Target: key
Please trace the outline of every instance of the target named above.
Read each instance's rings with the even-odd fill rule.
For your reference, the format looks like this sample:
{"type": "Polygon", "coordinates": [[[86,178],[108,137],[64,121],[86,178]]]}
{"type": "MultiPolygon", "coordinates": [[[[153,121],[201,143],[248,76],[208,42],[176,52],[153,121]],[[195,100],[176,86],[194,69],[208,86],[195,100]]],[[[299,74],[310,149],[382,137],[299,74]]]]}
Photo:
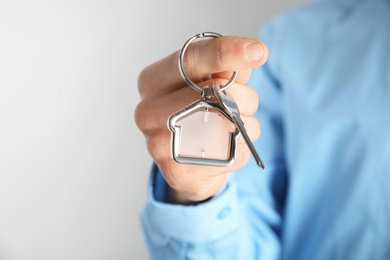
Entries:
{"type": "Polygon", "coordinates": [[[242,121],[240,115],[239,109],[235,101],[231,95],[226,91],[220,89],[220,83],[216,82],[213,86],[215,95],[217,99],[222,106],[226,111],[226,113],[230,115],[232,119],[245,141],[256,162],[256,163],[261,170],[264,170],[265,168],[260,158],[251,141],[249,137],[242,121]]]}

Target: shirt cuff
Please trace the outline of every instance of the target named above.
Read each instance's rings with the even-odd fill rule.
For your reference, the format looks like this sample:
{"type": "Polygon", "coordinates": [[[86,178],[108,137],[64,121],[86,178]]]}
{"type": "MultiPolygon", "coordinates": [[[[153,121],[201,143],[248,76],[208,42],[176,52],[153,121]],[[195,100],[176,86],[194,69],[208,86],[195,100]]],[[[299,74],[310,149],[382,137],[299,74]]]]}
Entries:
{"type": "Polygon", "coordinates": [[[236,184],[233,179],[233,174],[231,174],[224,190],[206,202],[191,206],[169,204],[165,203],[162,194],[164,188],[160,185],[165,185],[156,174],[160,174],[155,166],[149,182],[148,193],[148,202],[144,209],[142,216],[143,222],[147,221],[148,233],[154,233],[156,239],[165,241],[170,238],[172,238],[193,243],[201,243],[216,240],[227,235],[237,229],[241,220],[240,207],[238,200],[236,184]],[[156,201],[155,194],[159,197],[156,201]]]}

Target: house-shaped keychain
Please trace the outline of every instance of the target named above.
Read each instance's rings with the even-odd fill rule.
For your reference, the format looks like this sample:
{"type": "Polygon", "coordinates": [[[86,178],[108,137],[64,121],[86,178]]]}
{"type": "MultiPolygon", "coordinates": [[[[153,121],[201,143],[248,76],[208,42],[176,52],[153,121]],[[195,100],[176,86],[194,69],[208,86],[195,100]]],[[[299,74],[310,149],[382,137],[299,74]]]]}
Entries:
{"type": "Polygon", "coordinates": [[[235,156],[235,152],[237,143],[237,139],[240,134],[231,118],[223,109],[218,102],[200,100],[171,115],[168,121],[168,127],[172,133],[171,144],[172,156],[174,160],[181,163],[216,166],[227,166],[233,163],[235,156]]]}

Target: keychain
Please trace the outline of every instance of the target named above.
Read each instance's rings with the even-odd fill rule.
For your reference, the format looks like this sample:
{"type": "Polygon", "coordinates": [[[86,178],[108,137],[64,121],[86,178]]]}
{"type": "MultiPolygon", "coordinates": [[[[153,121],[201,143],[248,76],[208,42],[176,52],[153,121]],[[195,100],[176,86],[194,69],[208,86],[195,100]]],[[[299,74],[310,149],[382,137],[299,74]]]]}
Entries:
{"type": "Polygon", "coordinates": [[[231,79],[223,87],[219,82],[215,82],[213,86],[199,87],[189,78],[184,69],[184,55],[187,48],[193,41],[199,38],[210,37],[214,38],[223,36],[219,34],[211,32],[205,32],[194,36],[187,41],[183,46],[178,57],[179,70],[184,81],[195,90],[201,93],[202,99],[191,104],[171,115],[168,120],[168,127],[171,132],[171,151],[173,159],[179,163],[224,167],[232,164],[235,159],[238,137],[242,135],[256,162],[260,169],[264,170],[264,166],[261,160],[248,136],[245,128],[240,116],[239,110],[234,100],[225,89],[231,86],[238,76],[238,71],[234,72],[231,79]]]}

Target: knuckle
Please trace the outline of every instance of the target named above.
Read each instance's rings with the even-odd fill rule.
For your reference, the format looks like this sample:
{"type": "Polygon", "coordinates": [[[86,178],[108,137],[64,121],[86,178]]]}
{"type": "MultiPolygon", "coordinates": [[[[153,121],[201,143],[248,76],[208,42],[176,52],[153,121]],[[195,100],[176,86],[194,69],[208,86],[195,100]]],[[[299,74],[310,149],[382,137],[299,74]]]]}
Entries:
{"type": "Polygon", "coordinates": [[[137,84],[138,88],[138,91],[141,97],[144,95],[145,91],[145,85],[147,84],[147,80],[149,77],[148,67],[145,67],[140,73],[138,76],[137,84]]]}
{"type": "Polygon", "coordinates": [[[245,109],[244,110],[246,115],[251,115],[255,114],[258,109],[259,101],[259,96],[257,92],[252,88],[248,86],[244,87],[246,88],[242,88],[242,91],[245,91],[245,98],[240,100],[245,109]]]}
{"type": "Polygon", "coordinates": [[[249,162],[250,158],[250,153],[248,149],[244,149],[244,152],[242,153],[241,162],[243,166],[247,164],[249,162]]]}
{"type": "Polygon", "coordinates": [[[259,101],[259,97],[258,92],[251,88],[249,88],[251,93],[250,94],[250,95],[253,100],[253,101],[249,103],[252,105],[251,108],[251,114],[257,113],[256,112],[258,109],[259,101]]]}
{"type": "Polygon", "coordinates": [[[200,51],[201,51],[198,44],[192,44],[194,45],[190,45],[187,50],[184,59],[184,67],[188,75],[189,74],[191,76],[196,73],[195,72],[196,68],[195,64],[197,64],[197,56],[200,51]]]}
{"type": "Polygon", "coordinates": [[[146,130],[147,126],[145,118],[149,117],[148,116],[148,112],[147,103],[143,100],[140,102],[139,102],[135,109],[134,114],[134,119],[136,124],[138,128],[142,131],[146,130]]]}
{"type": "Polygon", "coordinates": [[[172,176],[174,175],[169,175],[165,177],[167,184],[174,190],[188,193],[185,188],[184,186],[185,186],[182,181],[181,178],[176,178],[172,176]]]}
{"type": "Polygon", "coordinates": [[[166,161],[162,163],[161,169],[164,174],[164,177],[167,183],[172,189],[177,190],[183,190],[183,186],[184,186],[183,182],[183,178],[182,178],[178,175],[177,174],[178,171],[176,163],[175,163],[172,161],[166,161]]]}
{"type": "Polygon", "coordinates": [[[168,130],[166,123],[167,117],[165,109],[158,108],[155,103],[157,102],[155,98],[145,98],[139,102],[134,111],[134,119],[137,126],[144,134],[151,132],[156,131],[168,130]]]}
{"type": "Polygon", "coordinates": [[[189,45],[186,52],[184,60],[184,66],[187,72],[190,76],[195,77],[198,81],[198,76],[200,79],[212,71],[214,72],[223,71],[224,64],[230,51],[228,42],[217,38],[219,39],[206,40],[204,41],[202,40],[193,44],[189,45]]]}
{"type": "Polygon", "coordinates": [[[224,64],[225,51],[226,49],[225,45],[223,41],[219,41],[217,45],[216,46],[217,50],[213,53],[216,53],[215,61],[216,63],[215,65],[218,67],[222,66],[222,64],[224,64]]]}
{"type": "Polygon", "coordinates": [[[229,38],[222,37],[222,38],[215,39],[214,49],[213,47],[212,52],[213,50],[212,56],[214,64],[213,65],[220,71],[224,71],[226,68],[226,66],[237,66],[237,62],[239,62],[245,55],[244,47],[242,42],[229,38]]]}
{"type": "Polygon", "coordinates": [[[241,167],[245,166],[249,161],[250,157],[250,152],[248,148],[245,143],[240,143],[239,146],[239,152],[238,152],[236,161],[238,166],[241,167]]]}
{"type": "Polygon", "coordinates": [[[148,136],[146,141],[147,147],[148,150],[153,159],[158,163],[164,165],[168,165],[167,163],[171,161],[170,155],[169,144],[170,140],[169,139],[170,135],[167,133],[159,131],[152,131],[148,136]]]}
{"type": "Polygon", "coordinates": [[[217,71],[224,71],[225,64],[230,64],[229,60],[234,56],[238,49],[234,48],[234,43],[230,42],[232,41],[227,41],[221,38],[217,38],[219,39],[215,39],[215,44],[213,45],[214,47],[210,56],[212,59],[211,63],[213,67],[215,67],[217,71]]]}
{"type": "Polygon", "coordinates": [[[252,140],[254,141],[258,139],[260,137],[261,133],[261,126],[259,121],[255,118],[254,117],[252,131],[253,131],[251,135],[252,140]]]}
{"type": "MultiPolygon", "coordinates": [[[[255,117],[251,116],[242,116],[241,118],[243,122],[249,136],[252,141],[254,141],[259,137],[261,133],[261,129],[259,120],[255,117]]],[[[244,140],[240,138],[241,142],[244,142],[244,140]]]]}

